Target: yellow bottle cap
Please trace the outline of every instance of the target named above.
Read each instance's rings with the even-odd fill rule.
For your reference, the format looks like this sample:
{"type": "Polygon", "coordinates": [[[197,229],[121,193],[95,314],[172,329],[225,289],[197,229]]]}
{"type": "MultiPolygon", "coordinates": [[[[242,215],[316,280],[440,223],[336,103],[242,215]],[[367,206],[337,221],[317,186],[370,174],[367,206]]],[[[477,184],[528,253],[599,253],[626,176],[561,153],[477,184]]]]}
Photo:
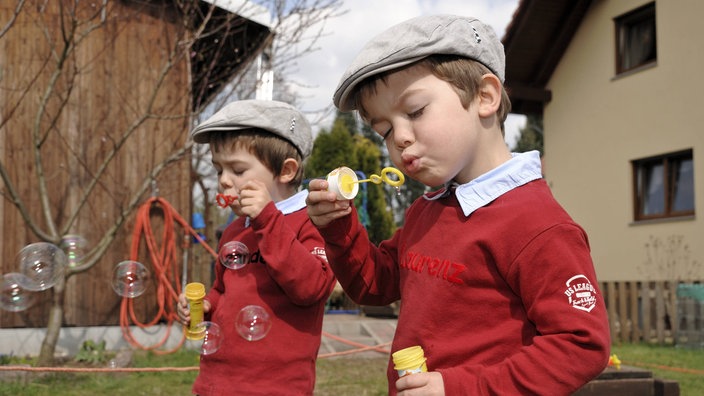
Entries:
{"type": "Polygon", "coordinates": [[[197,282],[191,282],[193,283],[188,283],[185,287],[184,293],[187,299],[194,300],[201,299],[205,297],[205,288],[204,284],[197,282]]]}
{"type": "Polygon", "coordinates": [[[414,346],[399,350],[393,353],[392,356],[394,364],[394,369],[400,372],[405,371],[419,372],[423,371],[427,371],[427,367],[425,365],[426,359],[424,355],[424,352],[421,346],[414,346]]]}

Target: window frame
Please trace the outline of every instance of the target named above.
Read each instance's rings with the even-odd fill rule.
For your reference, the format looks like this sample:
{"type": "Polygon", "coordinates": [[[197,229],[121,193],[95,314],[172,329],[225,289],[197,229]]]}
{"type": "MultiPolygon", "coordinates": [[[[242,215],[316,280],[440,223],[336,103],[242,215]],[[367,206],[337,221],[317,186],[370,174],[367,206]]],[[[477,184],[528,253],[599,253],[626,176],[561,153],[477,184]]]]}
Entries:
{"type": "Polygon", "coordinates": [[[655,8],[655,2],[651,2],[620,16],[614,18],[615,34],[615,66],[616,74],[618,75],[649,66],[655,65],[657,62],[658,47],[657,32],[657,24],[655,8]],[[632,31],[635,26],[652,20],[653,29],[652,34],[653,41],[652,48],[653,54],[642,61],[627,65],[625,63],[626,52],[633,48],[632,40],[629,40],[627,33],[632,31]]]}
{"type": "Polygon", "coordinates": [[[673,219],[694,216],[696,211],[696,203],[694,193],[694,183],[696,179],[692,174],[692,210],[674,210],[673,206],[677,186],[679,181],[677,180],[680,165],[686,160],[692,161],[692,166],[694,167],[693,149],[688,149],[660,155],[633,160],[631,162],[632,170],[633,192],[633,215],[634,221],[654,220],[665,219],[673,219]],[[647,176],[650,173],[646,172],[659,164],[663,167],[662,171],[663,177],[663,188],[664,200],[662,213],[645,214],[645,203],[648,197],[647,190],[650,185],[647,176]]]}

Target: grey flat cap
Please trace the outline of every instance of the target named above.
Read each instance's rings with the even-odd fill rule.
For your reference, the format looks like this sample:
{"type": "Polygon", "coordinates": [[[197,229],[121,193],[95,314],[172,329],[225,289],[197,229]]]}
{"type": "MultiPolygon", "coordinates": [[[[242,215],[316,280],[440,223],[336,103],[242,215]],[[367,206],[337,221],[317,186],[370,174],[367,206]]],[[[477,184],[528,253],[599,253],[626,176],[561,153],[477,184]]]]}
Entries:
{"type": "Polygon", "coordinates": [[[404,66],[432,55],[456,55],[466,57],[482,63],[504,82],[505,70],[505,57],[503,45],[492,28],[475,18],[452,15],[433,15],[413,18],[390,28],[369,41],[356,57],[341,79],[333,98],[334,103],[341,111],[349,111],[355,109],[351,96],[358,84],[365,79],[376,74],[404,66]]]}
{"type": "Polygon", "coordinates": [[[307,158],[312,152],[312,134],[310,125],[302,113],[289,104],[277,101],[259,100],[242,100],[229,103],[205,121],[196,127],[191,133],[192,139],[197,143],[209,143],[209,134],[220,131],[232,131],[256,128],[270,132],[287,140],[294,145],[301,154],[303,158],[307,158]]]}

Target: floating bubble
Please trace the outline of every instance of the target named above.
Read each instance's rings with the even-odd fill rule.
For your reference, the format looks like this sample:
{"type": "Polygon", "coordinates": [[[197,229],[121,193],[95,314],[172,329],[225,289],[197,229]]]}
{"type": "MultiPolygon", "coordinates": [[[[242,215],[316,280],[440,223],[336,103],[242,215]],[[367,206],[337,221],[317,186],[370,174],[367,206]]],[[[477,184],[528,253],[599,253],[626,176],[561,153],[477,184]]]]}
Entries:
{"type": "Polygon", "coordinates": [[[209,355],[215,353],[220,347],[223,338],[220,326],[217,323],[208,321],[203,321],[196,326],[196,332],[201,333],[202,331],[203,337],[196,341],[201,342],[200,347],[200,353],[203,355],[209,355]]]}
{"type": "Polygon", "coordinates": [[[238,332],[245,340],[252,341],[256,341],[265,337],[268,333],[271,327],[271,322],[269,314],[263,307],[255,305],[250,305],[241,309],[236,319],[236,328],[238,332]]]}
{"type": "Polygon", "coordinates": [[[115,267],[112,280],[112,288],[119,296],[131,298],[137,297],[144,293],[146,289],[149,276],[149,272],[144,265],[136,261],[127,260],[121,262],[115,267]]]}
{"type": "Polygon", "coordinates": [[[0,307],[6,311],[15,312],[23,311],[32,306],[35,300],[35,294],[32,292],[22,287],[20,280],[25,277],[23,274],[15,272],[4,274],[2,279],[0,299],[0,307]]]}
{"type": "Polygon", "coordinates": [[[219,260],[221,264],[228,268],[237,270],[242,268],[249,263],[249,251],[246,245],[237,241],[231,241],[226,243],[220,248],[219,255],[219,260]]]}
{"type": "Polygon", "coordinates": [[[60,247],[65,253],[67,257],[69,266],[74,267],[80,264],[84,257],[86,246],[87,248],[87,243],[86,239],[79,235],[70,234],[63,237],[61,241],[60,247]]]}
{"type": "Polygon", "coordinates": [[[43,242],[39,242],[25,246],[18,255],[20,272],[24,277],[19,278],[20,284],[23,288],[32,291],[40,291],[48,289],[54,286],[64,275],[68,260],[65,253],[58,247],[50,243],[43,242]]]}

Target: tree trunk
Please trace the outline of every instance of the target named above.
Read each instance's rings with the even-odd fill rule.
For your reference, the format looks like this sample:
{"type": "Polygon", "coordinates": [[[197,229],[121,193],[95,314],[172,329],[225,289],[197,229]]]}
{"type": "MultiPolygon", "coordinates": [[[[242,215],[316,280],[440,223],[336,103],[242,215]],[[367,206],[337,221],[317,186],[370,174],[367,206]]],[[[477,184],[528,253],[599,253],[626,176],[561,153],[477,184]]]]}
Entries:
{"type": "Polygon", "coordinates": [[[63,313],[63,305],[65,294],[65,277],[60,277],[60,280],[54,286],[52,290],[52,306],[50,311],[46,334],[42,344],[38,360],[37,365],[41,367],[47,367],[55,365],[54,357],[56,345],[59,337],[62,325],[63,313]]]}

